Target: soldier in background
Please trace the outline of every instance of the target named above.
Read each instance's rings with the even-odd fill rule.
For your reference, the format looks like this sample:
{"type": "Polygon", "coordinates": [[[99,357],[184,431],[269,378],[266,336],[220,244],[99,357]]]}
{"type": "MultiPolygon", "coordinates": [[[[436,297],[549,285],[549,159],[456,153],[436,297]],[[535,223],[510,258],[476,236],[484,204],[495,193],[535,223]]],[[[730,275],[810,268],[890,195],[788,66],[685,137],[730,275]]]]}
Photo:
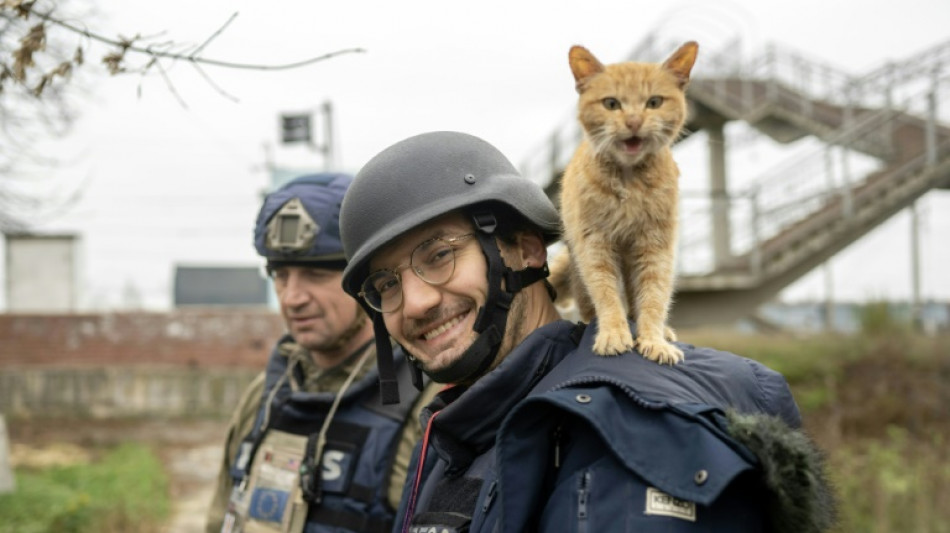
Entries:
{"type": "Polygon", "coordinates": [[[328,173],[298,177],[265,198],[254,231],[254,244],[259,254],[267,260],[267,271],[273,282],[287,331],[274,348],[266,368],[246,390],[230,421],[217,487],[207,517],[207,531],[360,532],[388,532],[400,497],[413,447],[420,436],[419,410],[435,393],[422,394],[408,385],[411,377],[401,350],[394,357],[397,379],[408,398],[398,405],[383,406],[379,396],[373,329],[361,307],[341,289],[342,270],[346,266],[339,231],[339,208],[352,176],[328,173]]]}

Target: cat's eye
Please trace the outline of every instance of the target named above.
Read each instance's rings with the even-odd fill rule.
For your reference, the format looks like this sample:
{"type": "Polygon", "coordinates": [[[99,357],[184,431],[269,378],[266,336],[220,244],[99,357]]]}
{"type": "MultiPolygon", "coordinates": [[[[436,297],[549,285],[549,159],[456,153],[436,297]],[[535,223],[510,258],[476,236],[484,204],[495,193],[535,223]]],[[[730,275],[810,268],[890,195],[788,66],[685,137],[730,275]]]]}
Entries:
{"type": "Polygon", "coordinates": [[[651,96],[646,103],[646,107],[649,109],[656,109],[660,107],[664,101],[663,97],[659,96],[651,96]]]}
{"type": "Polygon", "coordinates": [[[621,108],[621,104],[619,100],[615,98],[611,97],[607,97],[602,100],[604,107],[609,110],[617,110],[621,108]]]}

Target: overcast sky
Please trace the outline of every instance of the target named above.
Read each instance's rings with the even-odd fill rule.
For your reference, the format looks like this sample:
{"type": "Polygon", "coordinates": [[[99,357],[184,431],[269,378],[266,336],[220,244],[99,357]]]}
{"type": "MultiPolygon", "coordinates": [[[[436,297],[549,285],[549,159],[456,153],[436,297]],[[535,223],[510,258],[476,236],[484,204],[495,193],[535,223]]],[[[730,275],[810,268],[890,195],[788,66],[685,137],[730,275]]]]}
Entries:
{"type": "MultiPolygon", "coordinates": [[[[280,166],[322,168],[322,159],[305,148],[278,145],[278,117],[281,113],[311,110],[330,100],[334,107],[338,164],[353,172],[381,149],[407,136],[447,128],[477,134],[500,148],[518,166],[572,113],[576,96],[566,57],[572,43],[586,46],[605,62],[622,61],[649,32],[700,41],[699,72],[704,57],[738,36],[743,40],[735,54],[750,58],[772,42],[857,74],[949,40],[950,1],[944,0],[854,0],[779,2],[748,0],[672,2],[616,1],[325,1],[169,0],[159,3],[136,0],[98,0],[99,15],[86,25],[103,35],[156,35],[180,43],[202,43],[237,11],[238,17],[204,49],[204,57],[244,63],[283,64],[350,48],[366,49],[291,71],[269,72],[205,67],[203,75],[186,64],[177,64],[167,72],[175,93],[159,75],[97,76],[102,47],[88,52],[89,94],[80,107],[81,118],[68,138],[53,148],[70,162],[57,170],[65,183],[86,183],[83,200],[70,212],[37,227],[42,231],[72,231],[81,235],[83,309],[114,309],[129,305],[158,310],[170,308],[174,265],[260,265],[250,240],[260,192],[267,185],[265,146],[270,146],[272,161],[280,166]]],[[[909,298],[911,289],[908,216],[903,212],[830,262],[836,299],[909,298]]],[[[930,193],[922,201],[923,297],[950,300],[950,192],[930,193]]],[[[770,163],[775,147],[762,140],[747,143],[728,160],[733,174],[770,163]]],[[[822,299],[825,275],[819,270],[784,291],[785,300],[822,299]]],[[[682,154],[684,183],[703,187],[706,171],[699,157],[682,154]]]]}

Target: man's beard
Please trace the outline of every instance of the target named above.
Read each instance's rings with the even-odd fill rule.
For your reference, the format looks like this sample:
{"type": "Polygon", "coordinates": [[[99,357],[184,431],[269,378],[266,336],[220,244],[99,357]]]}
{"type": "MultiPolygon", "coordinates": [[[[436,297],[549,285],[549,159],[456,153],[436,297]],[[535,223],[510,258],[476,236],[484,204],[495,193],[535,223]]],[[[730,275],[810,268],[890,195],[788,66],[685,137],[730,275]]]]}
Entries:
{"type": "Polygon", "coordinates": [[[501,343],[493,361],[486,371],[486,373],[497,367],[524,338],[527,318],[525,313],[527,306],[525,292],[518,292],[514,296],[508,313],[504,335],[501,343]]]}
{"type": "MultiPolygon", "coordinates": [[[[513,298],[506,321],[506,325],[502,340],[494,356],[492,361],[484,371],[460,380],[457,384],[466,386],[471,384],[498,366],[504,359],[525,336],[526,320],[525,311],[527,306],[525,293],[519,292],[513,298]]],[[[458,363],[472,347],[478,334],[472,330],[471,342],[463,350],[453,357],[448,367],[458,363]]],[[[431,367],[419,361],[423,370],[427,373],[431,372],[431,367]]],[[[441,372],[447,368],[440,368],[441,372]]],[[[476,309],[470,312],[477,312],[476,309]]]]}
{"type": "Polygon", "coordinates": [[[361,306],[356,306],[356,310],[354,318],[344,331],[336,337],[323,342],[300,344],[309,351],[315,351],[327,353],[332,353],[346,346],[363,328],[367,317],[361,306]]]}
{"type": "MultiPolygon", "coordinates": [[[[414,320],[404,328],[405,339],[418,339],[422,337],[423,332],[430,330],[432,325],[450,317],[454,317],[465,312],[467,317],[478,312],[473,299],[466,298],[453,303],[448,307],[442,307],[432,310],[425,318],[414,320]]],[[[456,344],[448,347],[434,354],[427,353],[423,348],[414,346],[410,343],[409,347],[404,346],[408,353],[412,354],[424,372],[428,373],[442,371],[445,367],[434,369],[431,364],[437,361],[441,364],[444,360],[450,360],[446,367],[450,367],[458,361],[475,340],[476,336],[473,331],[469,331],[469,343],[463,349],[458,345],[466,341],[461,338],[455,340],[456,344]],[[417,348],[420,353],[415,354],[411,353],[417,348]],[[428,357],[419,357],[420,354],[428,357]]]]}

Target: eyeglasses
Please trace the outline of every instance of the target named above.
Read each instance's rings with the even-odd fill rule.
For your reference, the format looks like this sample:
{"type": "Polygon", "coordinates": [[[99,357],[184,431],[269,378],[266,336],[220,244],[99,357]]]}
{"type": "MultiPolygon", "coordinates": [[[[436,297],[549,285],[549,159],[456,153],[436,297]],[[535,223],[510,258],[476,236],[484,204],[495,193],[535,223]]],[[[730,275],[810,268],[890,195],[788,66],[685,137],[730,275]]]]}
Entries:
{"type": "Polygon", "coordinates": [[[474,232],[453,237],[438,237],[426,240],[413,249],[410,258],[409,265],[401,265],[391,269],[384,269],[373,272],[363,283],[358,295],[363,298],[370,307],[383,313],[389,313],[398,310],[402,303],[401,271],[410,268],[423,282],[435,286],[447,283],[454,273],[456,249],[458,244],[474,236],[474,232]]]}

